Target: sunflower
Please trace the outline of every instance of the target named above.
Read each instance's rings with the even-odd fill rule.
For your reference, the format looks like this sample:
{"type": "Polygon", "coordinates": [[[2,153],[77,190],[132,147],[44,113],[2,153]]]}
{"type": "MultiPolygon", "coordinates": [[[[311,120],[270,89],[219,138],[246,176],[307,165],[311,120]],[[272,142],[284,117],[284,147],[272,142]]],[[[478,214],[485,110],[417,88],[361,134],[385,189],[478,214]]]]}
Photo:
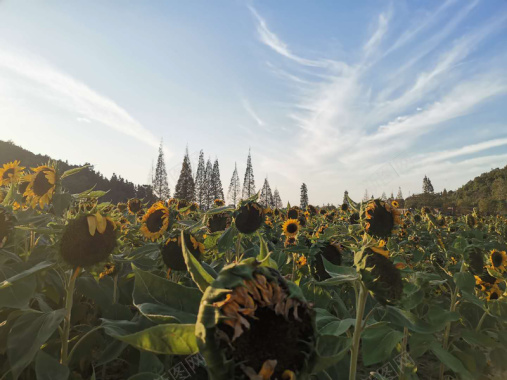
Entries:
{"type": "Polygon", "coordinates": [[[316,215],[318,211],[316,207],[312,205],[308,205],[307,208],[307,210],[311,216],[312,216],[316,215]]]}
{"type": "Polygon", "coordinates": [[[306,265],[307,265],[307,260],[306,256],[305,256],[301,254],[301,255],[298,256],[296,262],[297,266],[301,268],[302,267],[306,265]]]}
{"type": "Polygon", "coordinates": [[[14,225],[15,218],[12,213],[2,206],[0,206],[0,248],[2,248],[6,242],[9,236],[13,229],[14,225]]]}
{"type": "Polygon", "coordinates": [[[171,198],[167,201],[168,207],[174,206],[177,206],[178,202],[179,201],[175,198],[171,198]]]}
{"type": "Polygon", "coordinates": [[[298,241],[297,238],[298,237],[288,237],[285,239],[284,246],[285,248],[292,245],[296,245],[298,241]]]}
{"type": "Polygon", "coordinates": [[[344,212],[348,211],[349,210],[349,206],[348,203],[343,203],[341,206],[341,210],[344,212]]]}
{"type": "Polygon", "coordinates": [[[107,259],[107,258],[117,245],[116,234],[116,224],[108,217],[103,216],[99,213],[92,215],[83,215],[75,219],[71,220],[65,228],[61,239],[60,252],[65,261],[75,267],[91,266],[107,259]]]}
{"type": "Polygon", "coordinates": [[[418,223],[418,221],[419,223],[422,219],[421,215],[417,214],[415,215],[414,216],[414,222],[418,223]]]}
{"type": "Polygon", "coordinates": [[[498,285],[494,285],[493,287],[486,292],[486,299],[489,300],[496,300],[502,297],[502,292],[498,285]]]}
{"type": "Polygon", "coordinates": [[[0,167],[0,186],[5,186],[13,183],[17,183],[23,174],[24,167],[19,166],[20,161],[16,161],[10,162],[3,165],[3,167],[0,167]]]}
{"type": "Polygon", "coordinates": [[[468,254],[468,263],[470,272],[475,275],[483,272],[484,268],[484,252],[478,247],[470,245],[465,249],[465,253],[468,254]]]}
{"type": "Polygon", "coordinates": [[[324,258],[332,264],[337,265],[341,265],[342,259],[343,249],[341,245],[335,242],[326,242],[315,255],[314,260],[314,265],[315,271],[314,276],[317,280],[322,281],[331,277],[327,272],[324,265],[323,258],[324,258]]]}
{"type": "Polygon", "coordinates": [[[190,202],[185,199],[181,199],[177,201],[177,210],[180,210],[189,206],[190,206],[190,202]]]}
{"type": "Polygon", "coordinates": [[[484,274],[480,275],[475,275],[474,277],[476,281],[476,287],[482,291],[487,291],[489,290],[496,285],[499,281],[498,279],[490,275],[489,273],[485,272],[484,274]]]}
{"type": "Polygon", "coordinates": [[[210,380],[244,379],[285,379],[308,378],[315,356],[316,339],[315,314],[297,286],[287,281],[274,269],[260,266],[255,260],[250,259],[237,264],[229,265],[222,270],[215,281],[206,290],[202,298],[195,331],[199,348],[207,364],[210,380]]]}
{"type": "Polygon", "coordinates": [[[229,227],[231,222],[231,218],[229,214],[224,212],[223,213],[219,213],[210,215],[207,221],[207,227],[209,232],[212,233],[220,231],[223,231],[229,227]]]}
{"type": "Polygon", "coordinates": [[[282,226],[283,234],[284,235],[288,238],[297,236],[299,232],[300,226],[300,221],[296,219],[287,219],[283,224],[282,226]]]}
{"type": "Polygon", "coordinates": [[[242,233],[246,234],[250,234],[254,232],[260,228],[264,222],[265,217],[262,206],[255,202],[248,202],[240,207],[236,212],[235,219],[236,226],[238,230],[242,233]]]}
{"type": "MultiPolygon", "coordinates": [[[[187,269],[182,250],[181,235],[179,234],[170,238],[161,246],[161,254],[163,261],[167,267],[174,270],[185,271],[187,269]]],[[[185,232],[184,234],[185,244],[186,247],[195,258],[200,262],[204,253],[204,245],[198,241],[193,235],[185,232]]]]}
{"type": "Polygon", "coordinates": [[[490,259],[492,267],[497,270],[501,272],[505,271],[506,270],[507,262],[507,255],[506,251],[501,251],[494,249],[493,249],[490,254],[490,259]]]}
{"type": "Polygon", "coordinates": [[[215,199],[214,202],[214,206],[219,207],[221,207],[225,205],[225,204],[224,200],[220,199],[215,199]]]}
{"type": "Polygon", "coordinates": [[[287,218],[290,219],[298,219],[299,217],[299,210],[295,207],[293,207],[287,211],[287,218]]]}
{"type": "Polygon", "coordinates": [[[131,214],[137,214],[140,210],[141,212],[142,205],[141,200],[140,200],[137,198],[130,198],[127,203],[128,209],[131,214]]]}
{"type": "Polygon", "coordinates": [[[164,206],[163,202],[158,202],[153,205],[150,208],[143,217],[142,220],[143,224],[140,229],[144,236],[146,238],[150,239],[154,241],[161,237],[167,229],[169,225],[169,212],[168,207],[164,206]]]}
{"type": "Polygon", "coordinates": [[[349,223],[352,224],[359,224],[360,219],[359,214],[359,213],[355,212],[357,213],[352,213],[349,218],[349,223]]]}
{"type": "Polygon", "coordinates": [[[27,198],[28,203],[34,208],[38,205],[42,208],[50,202],[54,193],[56,184],[56,172],[54,167],[44,165],[32,169],[33,173],[25,176],[25,179],[29,181],[29,183],[24,194],[27,198]]]}
{"type": "Polygon", "coordinates": [[[117,205],[118,210],[123,213],[123,212],[127,210],[127,206],[128,207],[126,203],[119,202],[117,205]]]}
{"type": "Polygon", "coordinates": [[[102,279],[108,276],[114,277],[117,273],[118,275],[118,268],[113,264],[107,263],[109,264],[105,264],[104,269],[99,275],[99,278],[102,279]]]}
{"type": "Polygon", "coordinates": [[[399,207],[399,202],[395,200],[394,199],[391,203],[392,207],[397,208],[399,207]]]}
{"type": "Polygon", "coordinates": [[[400,222],[398,211],[382,201],[378,200],[372,200],[367,203],[363,213],[362,219],[365,227],[365,231],[370,235],[379,238],[384,239],[390,236],[395,225],[399,224],[400,222]]]}

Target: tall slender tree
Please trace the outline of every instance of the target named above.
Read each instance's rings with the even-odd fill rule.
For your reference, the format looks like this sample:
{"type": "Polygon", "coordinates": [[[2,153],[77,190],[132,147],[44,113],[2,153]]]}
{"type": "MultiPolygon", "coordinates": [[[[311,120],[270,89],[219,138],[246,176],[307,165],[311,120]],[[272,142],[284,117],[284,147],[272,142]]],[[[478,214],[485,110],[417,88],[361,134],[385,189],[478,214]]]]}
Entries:
{"type": "Polygon", "coordinates": [[[348,191],[346,190],[345,189],[342,203],[345,204],[349,205],[347,204],[349,204],[348,195],[348,191]]]}
{"type": "Polygon", "coordinates": [[[214,197],[212,186],[213,176],[213,166],[211,162],[211,159],[208,159],[206,166],[205,172],[204,189],[204,199],[203,203],[204,207],[205,210],[209,209],[213,203],[214,197]]]}
{"type": "Polygon", "coordinates": [[[265,207],[273,207],[273,197],[269,183],[267,178],[266,177],[262,188],[261,191],[259,202],[261,204],[265,207]]]}
{"type": "Polygon", "coordinates": [[[307,186],[304,182],[301,187],[300,204],[300,208],[304,210],[305,209],[307,208],[308,204],[308,191],[307,186]]]}
{"type": "Polygon", "coordinates": [[[188,151],[188,147],[184,158],[180,174],[175,190],[174,197],[180,199],[184,199],[188,201],[193,201],[195,198],[195,185],[188,151]]]}
{"type": "Polygon", "coordinates": [[[276,187],[273,195],[273,199],[274,207],[279,209],[283,208],[283,204],[278,190],[277,191],[276,187]]]}
{"type": "Polygon", "coordinates": [[[434,189],[430,179],[425,175],[424,179],[423,180],[423,192],[426,194],[432,194],[434,193],[434,189]]]}
{"type": "Polygon", "coordinates": [[[369,194],[367,189],[365,189],[365,194],[364,192],[363,200],[364,202],[368,202],[370,198],[369,194]]]}
{"type": "Polygon", "coordinates": [[[240,194],[240,187],[241,189],[239,176],[237,170],[237,166],[235,162],[235,167],[231,180],[228,191],[228,200],[236,207],[237,204],[239,200],[240,194]]]}
{"type": "Polygon", "coordinates": [[[387,196],[385,192],[386,191],[384,191],[381,196],[381,200],[386,201],[387,201],[387,196]]]}
{"type": "Polygon", "coordinates": [[[255,194],[255,183],[253,169],[251,159],[251,153],[249,149],[249,152],[247,160],[247,165],[244,178],[242,193],[242,197],[243,199],[247,199],[255,194]]]}
{"type": "Polygon", "coordinates": [[[195,182],[195,192],[196,200],[199,205],[199,207],[203,208],[203,203],[205,196],[205,191],[204,193],[205,185],[205,167],[204,154],[202,149],[199,155],[198,165],[196,173],[195,182]]]}
{"type": "Polygon", "coordinates": [[[167,174],[165,163],[163,148],[163,142],[162,139],[160,143],[155,174],[152,185],[155,194],[158,199],[166,199],[170,197],[170,190],[168,185],[167,174]]]}
{"type": "Polygon", "coordinates": [[[401,200],[405,199],[403,197],[402,191],[400,186],[396,197],[397,200],[401,200]]]}
{"type": "Polygon", "coordinates": [[[213,172],[212,187],[213,195],[214,199],[219,199],[224,200],[224,194],[220,176],[220,172],[218,159],[216,159],[213,166],[213,172]]]}

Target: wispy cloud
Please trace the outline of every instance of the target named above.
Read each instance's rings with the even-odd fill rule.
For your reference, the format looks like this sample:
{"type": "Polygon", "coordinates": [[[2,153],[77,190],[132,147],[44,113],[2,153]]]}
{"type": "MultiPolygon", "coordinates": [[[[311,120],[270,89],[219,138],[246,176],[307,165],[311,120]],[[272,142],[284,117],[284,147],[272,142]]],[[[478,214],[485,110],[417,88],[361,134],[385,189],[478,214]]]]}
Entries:
{"type": "Polygon", "coordinates": [[[51,101],[54,105],[77,115],[77,120],[82,122],[91,121],[97,122],[154,147],[158,147],[159,141],[152,133],[126,111],[112,100],[93,90],[83,83],[73,78],[69,75],[56,68],[42,58],[1,49],[0,54],[0,74],[9,75],[16,75],[25,79],[29,86],[36,88],[35,93],[51,101]]]}
{"type": "Polygon", "coordinates": [[[266,127],[266,123],[261,119],[253,109],[250,103],[247,99],[243,98],[242,100],[242,104],[244,108],[247,112],[258,125],[262,127],[266,127]]]}

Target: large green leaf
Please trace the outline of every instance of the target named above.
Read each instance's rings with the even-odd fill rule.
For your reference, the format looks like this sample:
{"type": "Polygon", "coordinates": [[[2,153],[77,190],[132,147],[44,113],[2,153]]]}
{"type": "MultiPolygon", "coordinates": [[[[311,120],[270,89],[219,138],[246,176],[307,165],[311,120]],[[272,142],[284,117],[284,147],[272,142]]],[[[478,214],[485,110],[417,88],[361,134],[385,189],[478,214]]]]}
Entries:
{"type": "Polygon", "coordinates": [[[0,290],[13,286],[15,282],[21,280],[38,272],[45,269],[49,268],[56,263],[49,261],[42,261],[32,267],[17,274],[1,282],[0,283],[0,290]]]}
{"type": "Polygon", "coordinates": [[[8,335],[7,348],[7,353],[13,376],[15,380],[19,375],[32,361],[42,345],[47,341],[56,330],[63,319],[65,315],[65,309],[60,309],[47,313],[43,313],[35,311],[28,312],[17,319],[8,335]]]}
{"type": "Polygon", "coordinates": [[[328,335],[324,335],[318,337],[316,350],[317,352],[316,361],[313,365],[312,372],[316,373],[320,372],[342,360],[348,353],[351,345],[351,338],[339,337],[328,335]]]}
{"type": "Polygon", "coordinates": [[[472,294],[475,286],[475,279],[473,275],[467,272],[460,272],[454,274],[454,280],[457,286],[462,290],[466,291],[472,294]]]}
{"type": "Polygon", "coordinates": [[[70,372],[69,367],[60,364],[58,360],[41,350],[37,354],[35,361],[35,369],[37,380],[64,380],[68,379],[70,372]]]}
{"type": "Polygon", "coordinates": [[[170,355],[189,355],[198,352],[198,348],[195,333],[195,324],[161,324],[130,335],[122,335],[116,336],[116,338],[133,346],[139,349],[159,354],[170,355]]]}
{"type": "Polygon", "coordinates": [[[468,379],[473,377],[467,369],[466,369],[461,361],[449,352],[441,347],[439,343],[436,342],[432,344],[431,349],[437,357],[443,364],[456,373],[460,374],[463,378],[468,379]]]}
{"type": "Polygon", "coordinates": [[[331,277],[331,278],[325,280],[318,283],[319,285],[324,286],[333,286],[341,284],[347,282],[351,282],[355,281],[359,279],[359,275],[355,268],[351,267],[341,266],[334,265],[323,257],[322,256],[323,263],[326,270],[331,277]]]}
{"type": "Polygon", "coordinates": [[[395,347],[403,338],[403,333],[393,329],[385,325],[377,325],[379,326],[369,328],[362,333],[362,349],[361,351],[364,365],[367,366],[385,361],[390,357],[392,352],[395,347]]]}
{"type": "Polygon", "coordinates": [[[191,253],[186,246],[185,241],[184,231],[181,231],[182,251],[185,262],[188,270],[193,280],[203,293],[209,285],[214,281],[213,277],[206,271],[195,257],[191,253]]]}
{"type": "Polygon", "coordinates": [[[431,313],[432,323],[429,323],[420,319],[410,312],[405,310],[390,306],[386,306],[387,312],[386,319],[397,326],[406,327],[410,330],[419,333],[428,334],[435,333],[442,330],[447,322],[452,321],[457,321],[459,318],[459,314],[455,312],[450,312],[440,308],[432,308],[432,315],[431,313]]]}
{"type": "MultiPolygon", "coordinates": [[[[36,278],[29,276],[22,281],[18,281],[12,282],[10,286],[6,286],[2,289],[0,289],[0,308],[24,309],[28,308],[29,302],[33,295],[36,289],[36,278]]],[[[21,272],[17,271],[10,267],[2,267],[0,270],[0,280],[7,281],[20,273],[21,272]]]]}

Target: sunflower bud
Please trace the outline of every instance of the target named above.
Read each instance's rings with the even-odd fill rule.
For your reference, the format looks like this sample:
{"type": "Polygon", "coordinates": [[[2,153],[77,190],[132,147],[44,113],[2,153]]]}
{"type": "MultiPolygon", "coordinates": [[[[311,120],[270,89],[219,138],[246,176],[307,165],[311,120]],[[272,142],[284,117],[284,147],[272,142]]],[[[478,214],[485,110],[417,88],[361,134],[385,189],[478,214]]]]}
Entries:
{"type": "Polygon", "coordinates": [[[196,327],[196,334],[199,347],[207,363],[210,379],[215,380],[242,379],[292,379],[306,377],[310,369],[310,359],[313,355],[316,342],[314,314],[297,286],[287,281],[274,269],[260,266],[255,260],[250,259],[237,264],[231,265],[222,270],[216,280],[207,288],[202,299],[196,327]]]}

